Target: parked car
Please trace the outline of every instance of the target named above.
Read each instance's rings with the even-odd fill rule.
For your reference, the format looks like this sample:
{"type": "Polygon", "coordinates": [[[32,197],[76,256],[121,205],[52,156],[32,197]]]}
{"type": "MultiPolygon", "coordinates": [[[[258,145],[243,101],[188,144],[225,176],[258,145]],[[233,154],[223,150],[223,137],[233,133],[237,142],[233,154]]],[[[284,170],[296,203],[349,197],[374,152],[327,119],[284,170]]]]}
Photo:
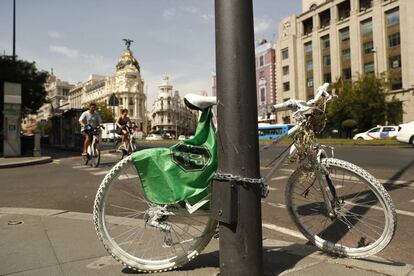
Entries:
{"type": "Polygon", "coordinates": [[[186,139],[185,135],[179,135],[178,140],[185,140],[186,139]]]}
{"type": "Polygon", "coordinates": [[[356,134],[353,138],[353,139],[358,140],[356,139],[363,140],[372,140],[377,139],[392,138],[397,136],[398,131],[398,127],[396,126],[377,126],[365,132],[356,134]]]}
{"type": "Polygon", "coordinates": [[[399,142],[410,143],[414,148],[414,121],[412,121],[412,122],[399,125],[399,128],[398,126],[399,131],[396,138],[399,142]]]}
{"type": "Polygon", "coordinates": [[[146,138],[146,140],[163,140],[161,135],[157,134],[149,134],[146,138]]]}
{"type": "Polygon", "coordinates": [[[115,139],[116,140],[120,138],[120,135],[115,132],[114,125],[113,123],[105,123],[103,124],[105,128],[105,129],[102,130],[101,137],[102,141],[107,142],[111,142],[115,139]]]}

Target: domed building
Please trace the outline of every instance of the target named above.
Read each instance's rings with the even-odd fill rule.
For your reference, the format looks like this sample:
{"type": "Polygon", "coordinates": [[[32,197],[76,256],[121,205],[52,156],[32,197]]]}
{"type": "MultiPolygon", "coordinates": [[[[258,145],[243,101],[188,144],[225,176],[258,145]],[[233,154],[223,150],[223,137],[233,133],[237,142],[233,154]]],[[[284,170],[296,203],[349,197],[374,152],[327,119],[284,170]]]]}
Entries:
{"type": "Polygon", "coordinates": [[[173,87],[168,76],[163,76],[162,82],[158,85],[159,93],[157,98],[153,106],[151,118],[151,126],[153,132],[164,134],[168,133],[176,137],[179,135],[189,135],[194,134],[197,123],[197,116],[198,112],[188,109],[184,103],[183,99],[179,96],[179,91],[173,91],[173,87]]]}
{"type": "Polygon", "coordinates": [[[146,129],[145,111],[146,105],[146,96],[144,92],[144,81],[141,75],[139,63],[134,56],[128,45],[122,54],[116,66],[116,72],[114,76],[110,76],[90,75],[88,80],[78,83],[69,93],[69,101],[72,108],[81,108],[86,106],[92,102],[105,102],[109,107],[112,94],[114,93],[120,104],[115,107],[115,117],[120,116],[120,109],[128,109],[131,120],[137,124],[142,129],[146,129]]]}

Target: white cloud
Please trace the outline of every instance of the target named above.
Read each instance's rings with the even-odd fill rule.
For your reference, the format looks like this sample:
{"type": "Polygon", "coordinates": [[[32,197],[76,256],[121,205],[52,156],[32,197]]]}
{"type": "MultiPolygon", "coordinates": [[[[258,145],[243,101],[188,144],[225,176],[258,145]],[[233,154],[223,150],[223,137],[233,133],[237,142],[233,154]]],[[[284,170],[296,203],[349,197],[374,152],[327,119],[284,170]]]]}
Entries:
{"type": "Polygon", "coordinates": [[[52,38],[59,38],[63,36],[58,32],[56,31],[48,31],[48,36],[52,38]]]}
{"type": "Polygon", "coordinates": [[[77,49],[72,49],[65,46],[55,45],[49,45],[49,51],[53,53],[63,54],[64,55],[69,58],[77,58],[79,55],[79,50],[77,49]]]}
{"type": "Polygon", "coordinates": [[[255,17],[254,18],[254,32],[257,33],[262,32],[268,29],[272,24],[272,19],[267,18],[255,17]]]}
{"type": "Polygon", "coordinates": [[[176,9],[174,8],[171,8],[164,10],[162,14],[163,18],[168,19],[170,19],[175,16],[176,12],[176,9]]]}

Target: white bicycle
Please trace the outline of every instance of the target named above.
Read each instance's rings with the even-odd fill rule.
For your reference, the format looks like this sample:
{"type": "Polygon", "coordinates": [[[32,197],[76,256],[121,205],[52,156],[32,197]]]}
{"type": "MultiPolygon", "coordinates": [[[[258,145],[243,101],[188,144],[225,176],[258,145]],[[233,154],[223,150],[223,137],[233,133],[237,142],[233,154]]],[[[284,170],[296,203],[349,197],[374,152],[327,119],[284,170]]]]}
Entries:
{"type": "Polygon", "coordinates": [[[135,139],[133,136],[134,132],[132,127],[127,125],[125,125],[125,129],[128,133],[129,135],[129,139],[126,139],[123,143],[120,139],[116,142],[115,147],[115,149],[116,151],[121,153],[121,160],[125,157],[138,150],[138,147],[135,139]]]}
{"type": "Polygon", "coordinates": [[[90,143],[87,149],[87,155],[82,156],[83,158],[83,164],[86,165],[89,163],[92,167],[98,167],[100,163],[100,159],[101,155],[99,140],[100,134],[100,130],[101,126],[96,127],[96,128],[86,124],[84,132],[88,135],[89,135],[89,139],[90,143]]]}
{"type": "MultiPolygon", "coordinates": [[[[327,91],[328,84],[319,89],[315,99],[308,101],[291,100],[274,106],[275,110],[292,110],[297,123],[286,135],[293,137],[294,142],[275,161],[268,174],[264,177],[263,196],[267,196],[267,183],[285,162],[295,162],[297,167],[288,180],[285,195],[287,209],[291,218],[302,234],[323,251],[331,254],[356,258],[369,256],[380,251],[388,245],[394,234],[396,226],[396,214],[394,205],[389,195],[382,185],[371,174],[351,163],[330,157],[325,151],[325,147],[318,143],[315,135],[325,124],[324,114],[326,103],[332,98],[327,91]]],[[[170,270],[186,264],[200,253],[215,234],[217,223],[212,217],[209,209],[205,207],[210,198],[206,197],[198,203],[192,205],[185,201],[170,205],[158,205],[148,201],[144,194],[138,173],[131,160],[130,155],[115,165],[102,181],[96,195],[93,214],[96,231],[105,248],[116,259],[125,265],[136,270],[149,272],[170,270]]],[[[185,96],[189,107],[196,107],[200,109],[210,108],[216,101],[211,97],[191,96],[185,96]]]]}

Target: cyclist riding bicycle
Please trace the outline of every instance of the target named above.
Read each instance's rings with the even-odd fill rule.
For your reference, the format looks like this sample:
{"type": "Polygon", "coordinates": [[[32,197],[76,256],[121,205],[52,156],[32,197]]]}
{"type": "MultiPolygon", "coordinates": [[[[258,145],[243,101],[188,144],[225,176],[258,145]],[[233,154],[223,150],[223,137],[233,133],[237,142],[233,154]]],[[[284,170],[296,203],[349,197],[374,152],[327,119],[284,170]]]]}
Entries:
{"type": "MultiPolygon", "coordinates": [[[[130,134],[128,130],[127,131],[127,126],[131,126],[132,124],[130,119],[128,116],[128,109],[122,109],[121,112],[121,116],[117,119],[116,124],[117,128],[117,132],[121,137],[121,147],[125,147],[126,144],[128,144],[130,138],[130,134]]],[[[125,150],[127,150],[126,147],[125,150]]]]}
{"type": "Polygon", "coordinates": [[[102,121],[101,117],[97,111],[96,113],[96,104],[94,103],[90,103],[89,106],[88,110],[82,113],[79,119],[79,121],[81,128],[81,133],[84,134],[84,138],[83,151],[82,155],[85,156],[87,155],[87,149],[90,144],[90,137],[89,133],[91,129],[89,128],[97,128],[100,124],[103,129],[102,121]]]}

